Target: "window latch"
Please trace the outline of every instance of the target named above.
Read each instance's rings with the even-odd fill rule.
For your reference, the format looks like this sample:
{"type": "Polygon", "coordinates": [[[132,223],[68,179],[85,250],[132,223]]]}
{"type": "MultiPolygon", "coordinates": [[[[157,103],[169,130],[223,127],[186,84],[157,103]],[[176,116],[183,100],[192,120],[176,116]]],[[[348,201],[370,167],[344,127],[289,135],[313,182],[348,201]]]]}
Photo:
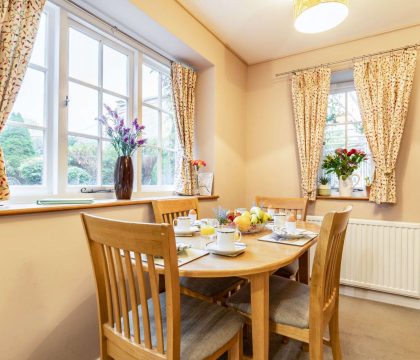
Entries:
{"type": "Polygon", "coordinates": [[[68,107],[70,100],[67,94],[65,97],[64,104],[67,108],[68,107]]]}

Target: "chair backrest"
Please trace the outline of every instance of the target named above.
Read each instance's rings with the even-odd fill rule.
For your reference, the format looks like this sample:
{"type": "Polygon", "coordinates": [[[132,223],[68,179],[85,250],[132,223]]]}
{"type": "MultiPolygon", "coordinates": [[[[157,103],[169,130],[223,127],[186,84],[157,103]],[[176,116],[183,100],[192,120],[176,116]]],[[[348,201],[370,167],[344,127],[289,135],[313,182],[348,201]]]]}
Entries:
{"type": "Polygon", "coordinates": [[[310,321],[320,324],[327,324],[333,314],[339,295],[339,288],[340,274],[342,255],[348,222],[352,208],[351,206],[347,206],[342,212],[330,212],[325,215],[322,224],[316,250],[312,269],[310,299],[310,321]]]}
{"type": "Polygon", "coordinates": [[[175,239],[172,226],[165,224],[149,224],[118,221],[82,214],[82,219],[89,247],[96,283],[101,352],[101,358],[121,358],[121,350],[125,351],[137,358],[180,358],[180,292],[175,239]],[[163,269],[166,288],[166,324],[167,332],[166,353],[164,347],[162,314],[158,286],[158,275],[155,263],[155,257],[163,258],[165,265],[163,269]],[[149,314],[148,299],[148,286],[146,278],[148,273],[151,297],[153,305],[153,314],[149,314]],[[150,319],[153,315],[155,326],[150,327],[150,319]],[[156,339],[156,346],[153,346],[153,339],[156,339]]]}
{"type": "Polygon", "coordinates": [[[308,200],[307,198],[284,198],[276,197],[256,196],[256,205],[266,209],[270,207],[277,210],[284,211],[288,211],[294,213],[297,218],[299,214],[302,221],[306,221],[307,210],[308,200]]]}
{"type": "Polygon", "coordinates": [[[165,223],[172,224],[174,219],[180,216],[188,216],[189,210],[194,209],[197,213],[197,219],[198,217],[198,200],[195,196],[190,198],[175,199],[171,199],[153,200],[152,204],[156,223],[165,223]]]}

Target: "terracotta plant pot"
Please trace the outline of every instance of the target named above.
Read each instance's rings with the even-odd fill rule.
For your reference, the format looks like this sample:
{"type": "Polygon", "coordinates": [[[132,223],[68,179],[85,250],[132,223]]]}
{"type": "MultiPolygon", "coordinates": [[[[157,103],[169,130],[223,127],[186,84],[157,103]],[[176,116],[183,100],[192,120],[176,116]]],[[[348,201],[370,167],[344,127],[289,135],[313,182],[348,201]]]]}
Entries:
{"type": "Polygon", "coordinates": [[[133,165],[131,157],[127,156],[121,156],[117,159],[114,171],[114,181],[116,198],[119,200],[127,200],[131,199],[132,192],[133,188],[134,172],[133,165]]]}
{"type": "Polygon", "coordinates": [[[365,186],[366,194],[367,197],[370,198],[371,188],[371,186],[365,186]]]}

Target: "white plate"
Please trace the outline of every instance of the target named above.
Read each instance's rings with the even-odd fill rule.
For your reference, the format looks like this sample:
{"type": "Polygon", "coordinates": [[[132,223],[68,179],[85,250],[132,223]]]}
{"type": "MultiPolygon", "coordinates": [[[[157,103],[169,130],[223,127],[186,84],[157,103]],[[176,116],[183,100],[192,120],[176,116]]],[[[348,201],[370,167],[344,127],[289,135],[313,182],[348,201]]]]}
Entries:
{"type": "Polygon", "coordinates": [[[236,242],[235,245],[235,250],[231,251],[223,250],[218,249],[216,241],[211,243],[207,244],[206,248],[213,254],[225,256],[234,257],[244,252],[246,248],[246,244],[236,242]]]}
{"type": "Polygon", "coordinates": [[[182,229],[179,228],[175,226],[174,229],[175,235],[178,236],[191,236],[196,232],[200,231],[198,227],[194,226],[190,227],[188,230],[182,229]]]}
{"type": "Polygon", "coordinates": [[[273,228],[273,232],[283,238],[288,239],[296,239],[304,237],[307,233],[305,230],[298,229],[297,228],[295,232],[291,233],[287,232],[285,227],[283,227],[279,229],[275,228],[273,228]]]}

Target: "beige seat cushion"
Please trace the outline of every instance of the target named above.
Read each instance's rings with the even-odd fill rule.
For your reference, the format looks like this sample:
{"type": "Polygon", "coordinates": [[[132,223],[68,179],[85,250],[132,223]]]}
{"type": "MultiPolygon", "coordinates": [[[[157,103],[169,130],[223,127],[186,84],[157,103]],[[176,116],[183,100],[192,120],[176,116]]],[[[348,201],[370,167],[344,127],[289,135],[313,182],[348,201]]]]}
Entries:
{"type": "MultiPolygon", "coordinates": [[[[309,286],[301,283],[277,276],[271,276],[269,282],[269,314],[270,320],[276,323],[288,325],[304,329],[309,327],[309,308],[310,290],[309,286]]],[[[227,305],[237,309],[242,312],[247,314],[251,314],[250,292],[250,286],[246,285],[231,297],[227,301],[227,305]]]]}
{"type": "Polygon", "coordinates": [[[219,278],[198,278],[180,277],[180,285],[183,287],[208,297],[213,297],[221,293],[229,288],[239,281],[241,280],[237,277],[219,278]]]}
{"type": "MultiPolygon", "coordinates": [[[[197,360],[206,358],[214,353],[232,339],[237,332],[243,327],[244,320],[242,316],[229,309],[184,295],[181,295],[181,359],[193,360],[197,360]]],[[[157,341],[155,335],[155,323],[152,299],[148,299],[148,303],[152,340],[152,345],[156,347],[157,341]]],[[[166,309],[165,302],[166,293],[160,293],[160,300],[162,309],[163,329],[164,340],[166,349],[166,309]]],[[[141,333],[141,339],[144,340],[143,323],[140,319],[141,333]]],[[[130,321],[130,326],[132,323],[132,314],[130,311],[129,315],[130,321]]],[[[139,315],[142,319],[141,312],[141,308],[139,305],[139,315]]],[[[132,335],[135,334],[131,326],[130,331],[132,335]]]]}

